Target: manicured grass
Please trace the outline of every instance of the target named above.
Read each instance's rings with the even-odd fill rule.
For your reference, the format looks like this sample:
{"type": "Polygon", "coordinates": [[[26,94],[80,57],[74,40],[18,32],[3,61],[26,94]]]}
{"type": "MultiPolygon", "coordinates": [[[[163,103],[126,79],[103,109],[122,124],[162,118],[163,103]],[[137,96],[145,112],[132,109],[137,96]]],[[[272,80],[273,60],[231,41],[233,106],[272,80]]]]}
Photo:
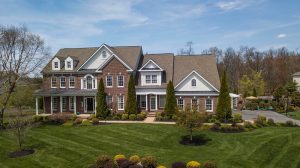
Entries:
{"type": "Polygon", "coordinates": [[[259,167],[270,168],[276,167],[277,168],[295,168],[300,167],[300,128],[272,127],[257,129],[250,132],[226,134],[207,131],[200,131],[196,134],[205,134],[207,138],[212,139],[206,145],[194,147],[180,145],[178,141],[181,135],[185,135],[186,131],[173,125],[137,124],[114,124],[110,125],[78,127],[64,126],[43,126],[32,129],[27,140],[27,146],[34,148],[36,152],[35,154],[21,158],[11,159],[7,157],[7,153],[16,149],[16,145],[6,133],[0,133],[0,167],[88,167],[93,164],[97,156],[103,154],[108,154],[112,156],[121,153],[127,156],[136,154],[140,156],[151,155],[156,156],[161,164],[170,167],[171,163],[175,161],[185,161],[196,160],[201,162],[209,160],[215,160],[220,168],[227,167],[240,167],[255,168],[259,167]]]}
{"type": "Polygon", "coordinates": [[[288,117],[295,119],[300,120],[300,111],[296,111],[298,112],[288,112],[288,117]]]}

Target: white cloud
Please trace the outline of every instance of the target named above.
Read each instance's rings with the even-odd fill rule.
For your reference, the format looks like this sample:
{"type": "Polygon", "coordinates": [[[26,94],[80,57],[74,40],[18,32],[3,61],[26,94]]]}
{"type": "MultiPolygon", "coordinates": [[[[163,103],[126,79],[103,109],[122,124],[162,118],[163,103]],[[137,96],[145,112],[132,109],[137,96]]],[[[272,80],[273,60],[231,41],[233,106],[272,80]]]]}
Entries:
{"type": "Polygon", "coordinates": [[[176,5],[168,6],[164,13],[168,18],[170,20],[180,19],[183,18],[192,18],[200,16],[201,14],[205,12],[206,9],[204,5],[198,4],[196,5],[192,4],[188,4],[184,5],[182,4],[180,5],[176,5]]]}
{"type": "Polygon", "coordinates": [[[278,33],[277,38],[284,38],[288,35],[281,33],[283,34],[279,34],[278,33]]]}
{"type": "Polygon", "coordinates": [[[233,10],[237,10],[245,8],[254,4],[257,4],[262,2],[264,0],[256,0],[258,1],[252,0],[229,0],[225,1],[220,1],[215,4],[215,6],[222,10],[226,11],[233,10]]]}

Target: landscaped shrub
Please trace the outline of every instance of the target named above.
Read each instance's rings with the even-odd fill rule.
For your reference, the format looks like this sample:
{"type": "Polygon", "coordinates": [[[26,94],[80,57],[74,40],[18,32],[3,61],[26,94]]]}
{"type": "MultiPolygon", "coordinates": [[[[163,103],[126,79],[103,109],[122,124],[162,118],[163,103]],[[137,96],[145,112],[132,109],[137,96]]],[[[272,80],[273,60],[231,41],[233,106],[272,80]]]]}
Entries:
{"type": "Polygon", "coordinates": [[[246,102],[245,106],[247,110],[257,110],[258,106],[258,103],[252,102],[246,102]]]}
{"type": "Polygon", "coordinates": [[[128,114],[122,114],[122,120],[128,120],[129,116],[128,114]]]}
{"type": "Polygon", "coordinates": [[[173,114],[175,115],[172,115],[172,120],[175,121],[177,120],[177,115],[173,114]]]}
{"type": "Polygon", "coordinates": [[[167,168],[165,166],[161,165],[160,165],[155,168],[167,168]]]}
{"type": "Polygon", "coordinates": [[[144,120],[144,118],[142,114],[137,114],[137,120],[144,120]]]}
{"type": "Polygon", "coordinates": [[[134,155],[130,157],[129,160],[130,161],[134,164],[136,164],[140,162],[140,157],[138,155],[134,155]]]}
{"type": "Polygon", "coordinates": [[[33,117],[33,122],[38,122],[43,121],[43,116],[35,115],[33,117]]]}
{"type": "Polygon", "coordinates": [[[285,122],[285,126],[290,127],[298,126],[293,122],[294,121],[289,120],[285,122]]]}
{"type": "Polygon", "coordinates": [[[157,164],[157,161],[155,157],[151,156],[147,156],[143,158],[142,157],[141,163],[143,166],[143,168],[156,168],[157,164]]]}
{"type": "Polygon", "coordinates": [[[233,117],[233,122],[239,123],[242,122],[242,114],[240,113],[235,113],[233,117]]]}
{"type": "Polygon", "coordinates": [[[119,168],[129,168],[132,164],[133,166],[133,163],[126,159],[122,159],[118,160],[118,162],[119,168]]]}
{"type": "Polygon", "coordinates": [[[142,118],[146,118],[147,116],[147,112],[143,112],[139,113],[144,117],[142,118]]]}
{"type": "Polygon", "coordinates": [[[129,168],[143,168],[142,165],[137,164],[135,165],[130,165],[129,168]]]}
{"type": "Polygon", "coordinates": [[[136,120],[137,117],[136,114],[130,114],[129,116],[129,120],[136,120]]]}
{"type": "Polygon", "coordinates": [[[114,120],[120,120],[122,118],[120,116],[116,115],[115,115],[111,118],[114,120]]]}
{"type": "Polygon", "coordinates": [[[121,154],[117,154],[119,155],[115,155],[114,158],[114,162],[117,163],[117,160],[122,159],[126,159],[125,155],[121,154]]]}
{"type": "Polygon", "coordinates": [[[249,129],[253,129],[257,127],[252,123],[249,121],[245,121],[244,123],[244,127],[249,129]]]}
{"type": "Polygon", "coordinates": [[[213,161],[209,161],[211,160],[204,162],[202,166],[200,167],[203,168],[217,168],[217,164],[213,161]]]}
{"type": "Polygon", "coordinates": [[[267,120],[265,116],[259,115],[258,115],[256,119],[255,118],[254,122],[257,126],[262,127],[267,125],[267,120]]]}
{"type": "Polygon", "coordinates": [[[186,168],[186,163],[182,162],[176,162],[172,164],[172,168],[186,168]]]}
{"type": "Polygon", "coordinates": [[[76,125],[81,124],[83,120],[82,118],[76,118],[76,119],[73,124],[76,125]]]}
{"type": "Polygon", "coordinates": [[[73,114],[72,115],[71,120],[74,121],[78,118],[77,115],[73,114]]]}
{"type": "Polygon", "coordinates": [[[275,126],[276,124],[272,118],[268,118],[267,123],[267,125],[271,126],[275,126]]]}
{"type": "Polygon", "coordinates": [[[191,161],[187,163],[186,168],[200,168],[200,164],[201,165],[199,162],[195,161],[191,161]]]}
{"type": "Polygon", "coordinates": [[[161,116],[156,116],[155,120],[158,121],[162,121],[163,119],[163,117],[161,116]]]}
{"type": "Polygon", "coordinates": [[[99,119],[97,118],[92,118],[92,124],[94,125],[98,125],[99,123],[99,119]]]}
{"type": "Polygon", "coordinates": [[[210,129],[213,131],[219,131],[220,129],[220,125],[222,125],[218,123],[214,123],[211,127],[210,129]]]}
{"type": "Polygon", "coordinates": [[[62,124],[68,120],[71,120],[72,118],[72,114],[54,114],[49,116],[48,117],[48,122],[51,124],[62,124]]]}
{"type": "Polygon", "coordinates": [[[82,121],[81,126],[89,126],[93,124],[89,121],[91,120],[86,119],[82,121]]]}
{"type": "Polygon", "coordinates": [[[244,127],[242,125],[234,124],[232,125],[223,125],[220,127],[220,131],[226,133],[230,133],[241,132],[245,131],[244,127]]]}
{"type": "Polygon", "coordinates": [[[218,120],[216,115],[210,115],[210,119],[209,117],[207,122],[212,123],[216,123],[216,122],[220,123],[220,121],[218,120]]]}
{"type": "Polygon", "coordinates": [[[106,155],[102,155],[98,157],[96,161],[96,168],[113,168],[113,162],[111,158],[112,157],[110,157],[106,155]]]}

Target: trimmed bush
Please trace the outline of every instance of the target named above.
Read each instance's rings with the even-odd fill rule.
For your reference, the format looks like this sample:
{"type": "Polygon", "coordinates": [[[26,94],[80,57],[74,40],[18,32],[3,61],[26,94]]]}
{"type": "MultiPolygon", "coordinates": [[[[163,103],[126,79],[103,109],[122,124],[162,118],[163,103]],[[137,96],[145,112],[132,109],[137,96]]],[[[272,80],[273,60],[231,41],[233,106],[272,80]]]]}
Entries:
{"type": "Polygon", "coordinates": [[[285,126],[290,127],[298,126],[293,122],[294,121],[289,120],[287,122],[286,120],[285,126]]]}
{"type": "Polygon", "coordinates": [[[120,120],[122,118],[120,116],[116,115],[111,118],[114,120],[120,120]]]}
{"type": "Polygon", "coordinates": [[[237,124],[233,125],[223,125],[220,127],[220,131],[226,133],[242,132],[245,130],[243,126],[242,125],[238,125],[237,124]]]}
{"type": "Polygon", "coordinates": [[[77,115],[73,114],[72,115],[71,120],[74,121],[78,118],[77,115]]]}
{"type": "Polygon", "coordinates": [[[172,168],[186,168],[186,163],[182,162],[176,162],[172,164],[172,168]]]}
{"type": "Polygon", "coordinates": [[[129,116],[128,114],[122,114],[122,120],[128,120],[129,116]]]}
{"type": "Polygon", "coordinates": [[[129,116],[129,120],[136,120],[137,117],[136,114],[130,114],[129,116]]]}
{"type": "Polygon", "coordinates": [[[142,157],[141,163],[143,167],[144,168],[156,168],[157,165],[157,161],[155,157],[151,156],[147,156],[143,158],[142,157]]]}
{"type": "Polygon", "coordinates": [[[82,118],[76,118],[76,119],[73,124],[76,125],[81,124],[83,120],[82,118]]]}
{"type": "Polygon", "coordinates": [[[33,119],[33,122],[38,122],[43,121],[43,117],[44,116],[34,115],[32,119],[33,119]]]}
{"type": "Polygon", "coordinates": [[[133,163],[126,159],[119,159],[118,162],[119,168],[129,168],[129,166],[133,165],[133,163]]]}
{"type": "Polygon", "coordinates": [[[244,127],[249,129],[253,129],[257,127],[252,123],[249,121],[244,121],[244,127]]]}
{"type": "Polygon", "coordinates": [[[134,155],[130,157],[129,160],[131,162],[135,164],[139,163],[140,161],[140,157],[138,155],[134,155]]]}
{"type": "Polygon", "coordinates": [[[269,126],[275,126],[276,124],[272,118],[268,118],[267,123],[269,126]]]}
{"type": "Polygon", "coordinates": [[[84,120],[83,120],[81,124],[83,126],[89,126],[93,124],[89,121],[91,120],[86,120],[88,119],[84,120]]]}
{"type": "Polygon", "coordinates": [[[191,161],[187,163],[186,168],[200,168],[200,164],[201,165],[199,162],[195,161],[191,161]]]}
{"type": "Polygon", "coordinates": [[[242,118],[242,114],[240,113],[235,113],[233,117],[233,122],[239,123],[243,121],[242,118]]]}
{"type": "Polygon", "coordinates": [[[62,124],[66,122],[67,120],[71,120],[73,115],[71,114],[54,114],[49,116],[48,115],[48,119],[47,121],[51,124],[62,124]]]}
{"type": "Polygon", "coordinates": [[[211,160],[204,162],[202,166],[200,167],[203,168],[217,168],[217,164],[213,161],[209,161],[211,160]]]}
{"type": "Polygon", "coordinates": [[[114,161],[116,164],[118,160],[121,159],[126,159],[125,155],[121,154],[117,154],[119,155],[115,155],[114,157],[114,161]]]}
{"type": "Polygon", "coordinates": [[[110,157],[106,155],[102,155],[98,157],[96,161],[96,168],[112,168],[113,166],[114,165],[112,160],[111,157],[110,157]]]}
{"type": "Polygon", "coordinates": [[[144,118],[142,114],[137,114],[137,120],[144,120],[144,118]]]}
{"type": "Polygon", "coordinates": [[[256,119],[255,118],[254,122],[257,126],[262,127],[267,125],[267,120],[265,116],[259,115],[258,115],[256,119]]]}
{"type": "Polygon", "coordinates": [[[99,123],[99,119],[97,118],[92,118],[92,124],[94,125],[98,125],[99,123]]]}
{"type": "Polygon", "coordinates": [[[146,118],[147,116],[147,112],[143,112],[139,113],[144,117],[142,118],[146,118]]]}

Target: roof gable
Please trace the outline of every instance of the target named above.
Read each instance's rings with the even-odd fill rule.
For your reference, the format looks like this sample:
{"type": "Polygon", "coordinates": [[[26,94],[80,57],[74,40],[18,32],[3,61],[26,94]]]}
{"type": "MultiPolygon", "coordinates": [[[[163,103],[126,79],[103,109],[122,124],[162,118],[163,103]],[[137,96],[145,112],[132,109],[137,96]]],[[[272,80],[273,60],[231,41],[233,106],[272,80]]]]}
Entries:
{"type": "Polygon", "coordinates": [[[113,54],[113,55],[109,57],[109,58],[105,60],[105,62],[98,67],[96,71],[97,72],[102,72],[102,70],[107,64],[113,60],[113,58],[116,58],[121,64],[122,62],[122,66],[123,65],[129,70],[126,70],[130,72],[133,71],[131,67],[125,63],[122,59],[117,56],[118,55],[113,54]]]}
{"type": "Polygon", "coordinates": [[[141,67],[139,71],[163,71],[163,69],[156,63],[151,59],[141,67]]]}
{"type": "Polygon", "coordinates": [[[178,83],[175,87],[175,91],[215,91],[219,92],[217,88],[216,88],[204,78],[197,72],[194,69],[193,71],[178,83]],[[195,80],[196,82],[196,86],[192,86],[191,84],[192,80],[195,80]]]}

